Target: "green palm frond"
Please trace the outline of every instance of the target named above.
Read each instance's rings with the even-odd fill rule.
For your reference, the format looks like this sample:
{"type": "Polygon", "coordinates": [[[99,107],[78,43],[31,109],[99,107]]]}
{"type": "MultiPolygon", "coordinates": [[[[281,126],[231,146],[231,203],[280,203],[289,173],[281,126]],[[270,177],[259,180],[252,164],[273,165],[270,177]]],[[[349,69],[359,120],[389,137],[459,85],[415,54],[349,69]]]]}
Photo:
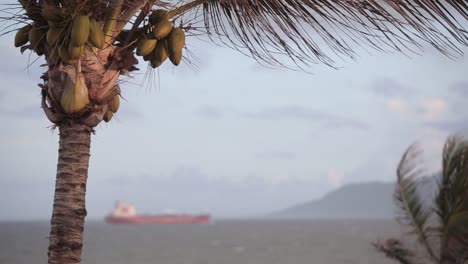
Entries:
{"type": "Polygon", "coordinates": [[[394,196],[395,202],[399,209],[399,216],[397,219],[400,223],[408,226],[412,228],[412,233],[415,234],[424,247],[424,248],[431,259],[434,263],[438,263],[439,259],[429,242],[429,240],[431,233],[431,229],[428,222],[432,212],[430,208],[426,208],[424,202],[418,192],[417,187],[417,178],[424,175],[419,158],[421,152],[417,145],[412,145],[405,152],[397,168],[397,181],[394,196]]]}
{"type": "Polygon", "coordinates": [[[468,158],[468,140],[461,136],[454,136],[449,138],[446,142],[443,153],[443,171],[440,188],[440,192],[436,200],[437,212],[441,222],[441,227],[442,247],[445,253],[444,258],[451,259],[458,259],[464,252],[468,252],[468,158]]]}
{"type": "Polygon", "coordinates": [[[172,16],[188,15],[186,20],[193,22],[193,27],[199,30],[206,30],[214,41],[214,36],[219,36],[222,43],[248,54],[260,62],[284,66],[283,56],[291,58],[296,65],[309,65],[315,63],[324,63],[333,67],[334,61],[329,55],[333,55],[355,58],[355,45],[385,51],[416,52],[415,48],[420,50],[423,44],[430,44],[446,55],[462,52],[457,44],[468,45],[468,33],[465,22],[468,18],[468,6],[466,0],[264,0],[184,0],[182,5],[171,12],[172,16]]]}

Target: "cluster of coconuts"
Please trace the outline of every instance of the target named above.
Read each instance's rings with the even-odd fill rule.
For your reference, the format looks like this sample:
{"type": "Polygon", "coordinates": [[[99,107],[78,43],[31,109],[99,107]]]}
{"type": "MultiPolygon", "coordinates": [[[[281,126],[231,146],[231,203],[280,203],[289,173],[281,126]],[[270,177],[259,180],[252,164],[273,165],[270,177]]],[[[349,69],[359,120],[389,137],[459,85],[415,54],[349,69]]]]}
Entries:
{"type": "MultiPolygon", "coordinates": [[[[54,64],[61,63],[65,65],[72,64],[84,54],[86,48],[93,49],[102,49],[105,44],[105,35],[103,30],[98,22],[86,15],[74,15],[67,9],[56,6],[52,6],[44,5],[40,6],[25,2],[21,3],[26,10],[26,14],[33,22],[19,29],[16,34],[14,45],[18,47],[24,46],[29,43],[28,47],[40,56],[46,54],[50,62],[54,64]]],[[[64,112],[68,114],[78,113],[87,107],[90,102],[85,78],[81,72],[81,65],[78,64],[78,69],[72,66],[66,66],[64,69],[70,78],[64,82],[64,89],[60,99],[60,104],[64,112]]],[[[118,92],[116,92],[109,103],[109,108],[103,119],[108,123],[113,115],[118,109],[120,104],[120,100],[118,92]]]]}
{"type": "Polygon", "coordinates": [[[159,67],[168,57],[172,63],[177,66],[180,62],[182,57],[182,50],[185,44],[185,34],[183,29],[173,27],[173,23],[168,20],[168,13],[164,10],[154,10],[148,18],[149,26],[147,30],[137,42],[136,55],[142,56],[145,61],[149,61],[151,66],[154,68],[159,67]]]}
{"type": "Polygon", "coordinates": [[[65,64],[70,64],[81,57],[85,51],[85,45],[87,44],[91,47],[95,47],[99,49],[104,48],[104,33],[99,23],[85,15],[77,15],[73,17],[62,8],[53,6],[44,6],[40,14],[45,21],[47,22],[48,26],[42,25],[38,22],[34,22],[23,27],[17,31],[15,38],[15,47],[25,46],[29,42],[30,48],[40,56],[47,50],[49,59],[52,63],[56,63],[60,61],[65,64]]]}
{"type": "MultiPolygon", "coordinates": [[[[64,8],[44,5],[40,13],[43,20],[47,21],[47,26],[36,21],[18,30],[15,37],[15,46],[19,47],[30,43],[30,48],[40,56],[46,53],[50,62],[54,64],[61,62],[63,64],[72,64],[84,54],[86,45],[100,49],[104,47],[104,33],[99,24],[94,20],[85,15],[79,15],[73,16],[67,13],[64,8]]],[[[85,108],[89,103],[88,89],[83,74],[72,67],[68,71],[75,71],[68,74],[71,76],[76,77],[64,83],[64,91],[59,102],[65,113],[70,114],[79,112],[85,108]]]]}
{"type": "MultiPolygon", "coordinates": [[[[68,114],[81,113],[90,103],[87,85],[79,63],[75,66],[71,66],[84,54],[86,49],[102,49],[107,41],[105,33],[111,31],[112,23],[106,23],[103,30],[100,23],[86,15],[75,14],[71,9],[47,4],[39,5],[36,1],[18,0],[26,11],[26,15],[33,21],[18,30],[15,37],[15,47],[29,48],[40,56],[45,54],[50,64],[57,64],[61,63],[66,71],[71,71],[67,74],[71,79],[64,83],[64,90],[59,102],[64,112],[68,114]]],[[[141,56],[154,68],[159,67],[168,57],[175,66],[180,64],[182,57],[182,51],[185,44],[185,34],[182,28],[175,28],[169,19],[167,10],[155,10],[148,17],[149,24],[144,27],[144,33],[136,35],[136,43],[130,46],[136,47],[136,55],[141,56]]],[[[120,104],[119,90],[117,87],[108,104],[108,109],[103,118],[104,122],[109,122],[118,109],[120,104]]]]}

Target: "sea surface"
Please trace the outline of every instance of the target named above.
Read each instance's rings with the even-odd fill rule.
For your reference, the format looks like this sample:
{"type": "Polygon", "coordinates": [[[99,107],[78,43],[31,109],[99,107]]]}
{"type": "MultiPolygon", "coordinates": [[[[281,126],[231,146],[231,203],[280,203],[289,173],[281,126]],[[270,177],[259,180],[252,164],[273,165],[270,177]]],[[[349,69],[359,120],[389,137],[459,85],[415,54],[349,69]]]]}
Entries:
{"type": "MultiPolygon", "coordinates": [[[[102,222],[88,222],[85,228],[85,234],[82,263],[89,264],[342,264],[388,264],[393,263],[374,250],[370,242],[392,236],[399,236],[401,230],[393,221],[302,221],[219,220],[209,224],[193,225],[113,225],[102,222]]],[[[32,264],[47,263],[47,251],[49,226],[47,222],[0,222],[0,264],[32,264]]]]}

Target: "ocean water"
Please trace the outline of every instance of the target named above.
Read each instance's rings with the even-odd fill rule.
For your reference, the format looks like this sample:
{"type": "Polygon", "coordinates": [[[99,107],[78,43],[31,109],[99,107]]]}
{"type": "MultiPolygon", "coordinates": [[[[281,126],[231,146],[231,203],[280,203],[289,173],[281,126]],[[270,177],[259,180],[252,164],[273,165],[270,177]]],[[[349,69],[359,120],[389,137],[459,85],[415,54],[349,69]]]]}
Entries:
{"type": "MultiPolygon", "coordinates": [[[[225,220],[203,225],[112,225],[101,222],[88,222],[86,226],[82,262],[86,264],[255,264],[386,264],[393,263],[374,250],[370,243],[375,240],[393,236],[399,236],[400,229],[393,221],[230,221],[225,220]]],[[[49,227],[47,222],[0,222],[0,264],[32,264],[47,263],[46,251],[47,253],[49,227]]]]}

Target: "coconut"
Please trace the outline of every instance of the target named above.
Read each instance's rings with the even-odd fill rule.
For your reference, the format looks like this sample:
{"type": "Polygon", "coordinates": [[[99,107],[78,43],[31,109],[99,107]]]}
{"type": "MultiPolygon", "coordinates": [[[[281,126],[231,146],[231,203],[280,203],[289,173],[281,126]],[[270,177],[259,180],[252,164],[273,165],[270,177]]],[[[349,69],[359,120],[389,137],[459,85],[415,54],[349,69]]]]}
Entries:
{"type": "Polygon", "coordinates": [[[50,62],[54,63],[53,64],[57,63],[57,61],[58,61],[60,57],[59,56],[59,48],[56,46],[52,47],[51,45],[49,48],[49,58],[50,62]]]}
{"type": "Polygon", "coordinates": [[[42,29],[34,28],[32,28],[29,32],[29,41],[31,44],[31,46],[36,52],[39,47],[40,42],[41,42],[44,37],[45,33],[42,29]]]}
{"type": "Polygon", "coordinates": [[[71,35],[70,44],[76,47],[77,47],[81,46],[85,44],[89,37],[90,29],[90,23],[89,18],[90,17],[86,16],[81,15],[83,16],[76,16],[73,21],[71,32],[71,35]]]}
{"type": "Polygon", "coordinates": [[[158,10],[156,10],[151,13],[148,19],[150,24],[155,25],[159,22],[163,20],[169,19],[168,18],[168,12],[164,10],[160,9],[158,10]]]}
{"type": "Polygon", "coordinates": [[[34,21],[43,21],[43,18],[41,14],[41,8],[35,4],[31,3],[33,2],[29,2],[26,8],[26,13],[27,17],[34,21]]]}
{"type": "Polygon", "coordinates": [[[153,52],[147,55],[143,56],[143,60],[146,61],[148,61],[152,59],[153,53],[153,52]]]}
{"type": "Polygon", "coordinates": [[[85,47],[83,46],[76,47],[72,45],[69,45],[68,50],[69,57],[73,60],[78,59],[84,54],[85,47]]]}
{"type": "Polygon", "coordinates": [[[59,38],[63,30],[63,28],[55,27],[50,27],[47,32],[46,38],[47,42],[49,45],[53,45],[59,38]]]}
{"type": "Polygon", "coordinates": [[[34,49],[34,50],[38,56],[41,56],[45,54],[45,48],[42,46],[40,45],[35,48],[37,49],[34,49]]]}
{"type": "Polygon", "coordinates": [[[82,73],[78,73],[74,82],[71,81],[66,83],[66,86],[61,98],[60,103],[63,109],[67,113],[73,113],[78,112],[82,110],[89,104],[88,89],[85,82],[85,79],[82,73]]]}
{"type": "Polygon", "coordinates": [[[159,67],[168,57],[167,46],[167,42],[165,39],[158,41],[157,45],[152,54],[152,57],[150,61],[153,68],[159,67]]]}
{"type": "Polygon", "coordinates": [[[65,19],[66,17],[65,10],[57,6],[49,5],[43,5],[43,8],[41,14],[44,19],[49,22],[54,23],[59,23],[65,19]]]}
{"type": "Polygon", "coordinates": [[[169,58],[173,64],[177,66],[180,62],[182,57],[182,50],[185,44],[185,35],[184,31],[180,28],[174,28],[169,35],[167,39],[168,46],[169,58]]]}
{"type": "Polygon", "coordinates": [[[32,26],[30,25],[26,25],[18,30],[15,36],[15,41],[14,43],[15,47],[19,47],[24,45],[28,43],[29,39],[29,33],[32,28],[32,26]]]}
{"type": "Polygon", "coordinates": [[[120,98],[118,94],[117,94],[112,98],[114,99],[110,102],[109,107],[109,108],[111,112],[116,113],[118,111],[120,104],[120,98]]]}
{"type": "Polygon", "coordinates": [[[74,61],[70,56],[68,50],[69,49],[65,46],[61,46],[59,49],[59,55],[63,62],[66,63],[70,64],[74,61]]]}
{"type": "Polygon", "coordinates": [[[140,39],[137,44],[136,54],[139,56],[145,56],[151,53],[155,48],[157,44],[157,40],[155,39],[140,39]]]}
{"type": "Polygon", "coordinates": [[[173,25],[170,21],[166,19],[159,22],[154,26],[153,31],[154,37],[157,39],[161,39],[166,37],[171,31],[173,27],[173,25]]]}
{"type": "Polygon", "coordinates": [[[113,112],[109,110],[104,114],[103,119],[105,122],[109,122],[112,118],[113,116],[113,112]]]}
{"type": "Polygon", "coordinates": [[[93,19],[90,19],[89,24],[89,41],[97,48],[102,49],[104,46],[104,38],[105,38],[103,30],[101,28],[99,23],[93,19]]]}

